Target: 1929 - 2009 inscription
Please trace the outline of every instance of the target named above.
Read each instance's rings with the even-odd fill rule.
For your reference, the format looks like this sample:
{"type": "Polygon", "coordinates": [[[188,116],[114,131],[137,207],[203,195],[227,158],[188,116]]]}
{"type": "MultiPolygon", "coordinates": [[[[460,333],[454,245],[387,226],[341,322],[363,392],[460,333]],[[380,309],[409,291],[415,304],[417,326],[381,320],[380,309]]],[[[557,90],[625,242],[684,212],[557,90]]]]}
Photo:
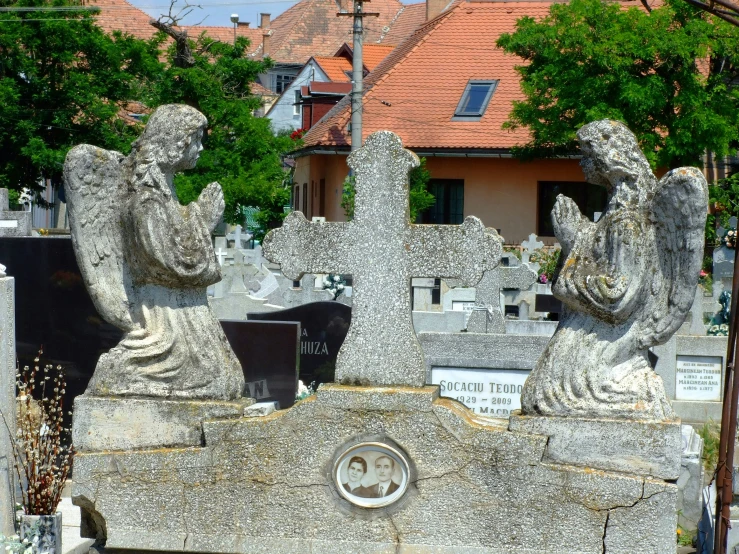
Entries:
{"type": "Polygon", "coordinates": [[[521,409],[520,397],[523,385],[530,371],[525,370],[483,369],[437,367],[432,369],[431,378],[432,384],[440,385],[440,396],[456,399],[465,405],[475,413],[482,415],[501,417],[508,417],[513,410],[521,409]]]}

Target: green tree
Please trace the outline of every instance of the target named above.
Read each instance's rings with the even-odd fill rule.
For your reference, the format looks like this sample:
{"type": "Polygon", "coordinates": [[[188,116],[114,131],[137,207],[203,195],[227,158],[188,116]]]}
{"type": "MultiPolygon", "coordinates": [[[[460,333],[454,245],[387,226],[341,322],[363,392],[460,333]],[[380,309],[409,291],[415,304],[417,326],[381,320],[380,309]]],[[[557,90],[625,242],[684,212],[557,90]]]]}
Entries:
{"type": "Polygon", "coordinates": [[[736,147],[739,128],[739,90],[730,84],[739,77],[739,29],[679,0],[666,0],[665,4],[649,13],[637,8],[621,9],[619,3],[597,0],[573,0],[566,4],[553,4],[547,17],[540,21],[527,17],[518,20],[515,33],[501,35],[496,44],[507,52],[521,57],[526,63],[517,67],[525,100],[516,102],[504,127],[512,129],[524,127],[530,131],[531,141],[515,152],[523,159],[571,154],[577,151],[575,132],[582,125],[597,119],[608,118],[624,121],[636,135],[646,155],[654,166],[700,165],[706,149],[721,157],[736,147]]]}
{"type": "MultiPolygon", "coordinates": [[[[157,61],[157,43],[143,41],[116,33],[110,37],[97,27],[90,11],[36,11],[0,12],[0,169],[0,187],[18,190],[24,187],[38,190],[40,180],[45,176],[58,185],[61,181],[62,167],[67,151],[74,145],[87,142],[109,149],[127,150],[139,131],[118,117],[121,102],[138,97],[146,75],[156,75],[162,65],[157,61]]],[[[30,8],[71,7],[67,1],[23,0],[17,3],[1,5],[30,8]]]]}
{"type": "MultiPolygon", "coordinates": [[[[427,168],[425,158],[420,158],[420,163],[418,167],[412,169],[409,175],[409,198],[410,222],[415,222],[419,214],[434,204],[435,198],[427,189],[431,176],[430,172],[427,168]]],[[[343,187],[341,205],[348,220],[353,219],[354,213],[355,185],[355,179],[354,175],[350,175],[344,180],[343,187]]]]}

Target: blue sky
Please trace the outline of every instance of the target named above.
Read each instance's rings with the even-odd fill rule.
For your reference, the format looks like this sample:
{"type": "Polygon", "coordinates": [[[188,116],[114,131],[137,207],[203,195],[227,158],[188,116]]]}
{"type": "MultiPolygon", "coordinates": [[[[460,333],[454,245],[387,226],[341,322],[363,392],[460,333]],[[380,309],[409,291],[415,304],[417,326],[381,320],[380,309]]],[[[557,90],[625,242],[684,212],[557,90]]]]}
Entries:
{"type": "MultiPolygon", "coordinates": [[[[259,20],[259,13],[270,13],[273,19],[293,5],[297,3],[297,0],[278,0],[270,2],[258,2],[254,0],[200,0],[189,0],[193,3],[200,5],[202,9],[195,8],[191,14],[184,21],[185,25],[198,23],[207,16],[203,24],[215,26],[231,26],[230,17],[232,13],[238,14],[240,20],[250,22],[252,27],[258,26],[259,20]]],[[[141,9],[156,19],[161,13],[167,13],[169,6],[169,0],[128,0],[131,4],[141,9]]],[[[184,2],[180,0],[176,6],[183,6],[184,2]]]]}

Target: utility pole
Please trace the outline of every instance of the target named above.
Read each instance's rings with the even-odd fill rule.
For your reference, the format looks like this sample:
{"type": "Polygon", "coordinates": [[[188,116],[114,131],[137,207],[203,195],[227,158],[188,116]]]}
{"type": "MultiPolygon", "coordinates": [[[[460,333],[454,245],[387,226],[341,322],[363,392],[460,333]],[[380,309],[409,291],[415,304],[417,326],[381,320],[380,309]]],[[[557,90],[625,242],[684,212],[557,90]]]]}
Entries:
{"type": "Polygon", "coordinates": [[[363,18],[368,16],[375,17],[379,16],[379,13],[368,13],[363,11],[363,3],[370,0],[354,0],[354,11],[351,13],[337,13],[337,16],[349,16],[353,17],[353,53],[352,68],[351,117],[351,150],[353,151],[361,147],[362,143],[362,108],[363,86],[363,58],[362,54],[363,36],[363,18]]]}

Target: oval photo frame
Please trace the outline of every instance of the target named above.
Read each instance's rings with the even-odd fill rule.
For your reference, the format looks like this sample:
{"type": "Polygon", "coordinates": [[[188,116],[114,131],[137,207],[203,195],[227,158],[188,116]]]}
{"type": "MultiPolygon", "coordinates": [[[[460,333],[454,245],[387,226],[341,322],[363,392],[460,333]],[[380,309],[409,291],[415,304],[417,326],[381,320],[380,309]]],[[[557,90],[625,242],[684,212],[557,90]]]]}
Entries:
{"type": "Polygon", "coordinates": [[[387,444],[378,442],[367,442],[354,445],[338,456],[333,473],[335,485],[341,496],[352,504],[360,507],[372,509],[386,507],[398,501],[408,489],[410,472],[408,461],[402,453],[387,444]]]}

